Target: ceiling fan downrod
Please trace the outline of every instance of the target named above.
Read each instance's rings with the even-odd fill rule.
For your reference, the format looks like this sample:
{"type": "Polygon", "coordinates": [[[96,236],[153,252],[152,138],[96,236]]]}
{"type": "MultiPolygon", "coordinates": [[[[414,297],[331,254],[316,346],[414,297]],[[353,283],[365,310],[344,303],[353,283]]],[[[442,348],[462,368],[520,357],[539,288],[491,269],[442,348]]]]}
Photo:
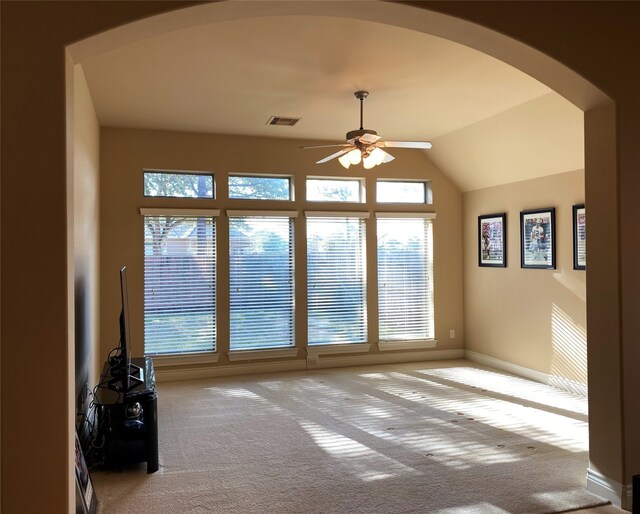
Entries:
{"type": "Polygon", "coordinates": [[[364,130],[363,125],[363,105],[364,99],[368,98],[369,92],[367,91],[356,91],[354,94],[356,97],[360,102],[360,126],[359,130],[364,130]]]}
{"type": "Polygon", "coordinates": [[[360,102],[360,127],[358,130],[354,130],[347,132],[346,137],[347,140],[355,139],[367,134],[377,135],[377,132],[373,130],[363,128],[363,102],[369,95],[369,91],[357,91],[353,94],[360,102]]]}

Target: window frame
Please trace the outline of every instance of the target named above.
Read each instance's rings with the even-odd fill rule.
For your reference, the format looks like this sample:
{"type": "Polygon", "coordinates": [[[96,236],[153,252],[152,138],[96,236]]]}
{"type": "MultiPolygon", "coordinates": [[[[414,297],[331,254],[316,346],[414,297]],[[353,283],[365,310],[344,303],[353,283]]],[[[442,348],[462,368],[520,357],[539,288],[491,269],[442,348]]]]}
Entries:
{"type": "Polygon", "coordinates": [[[209,171],[199,171],[177,170],[173,170],[149,168],[144,168],[142,171],[142,190],[144,198],[162,199],[167,198],[171,199],[190,200],[216,200],[217,195],[216,186],[216,173],[209,171]],[[179,175],[202,176],[206,176],[211,177],[212,183],[212,196],[193,196],[157,195],[147,195],[145,191],[145,176],[147,173],[151,173],[167,175],[179,175]]]}
{"type": "Polygon", "coordinates": [[[292,202],[295,200],[294,189],[294,178],[292,175],[282,174],[271,174],[249,173],[242,173],[234,172],[227,174],[227,199],[234,202],[237,201],[255,201],[278,202],[292,202]],[[278,179],[287,179],[289,186],[289,199],[278,198],[276,199],[262,198],[239,198],[231,197],[230,192],[230,186],[229,182],[232,177],[262,178],[267,179],[271,178],[278,179]]]}
{"type": "Polygon", "coordinates": [[[406,205],[412,205],[416,206],[423,205],[432,205],[432,201],[431,180],[421,179],[404,179],[394,178],[390,179],[386,178],[376,178],[376,204],[387,205],[397,204],[406,205]],[[382,201],[379,199],[378,190],[379,185],[384,183],[415,183],[423,185],[424,193],[424,201],[418,202],[396,200],[390,201],[382,201]]]}
{"type": "Polygon", "coordinates": [[[377,266],[376,273],[377,277],[378,315],[378,345],[380,349],[405,349],[413,345],[419,347],[426,342],[431,348],[435,341],[435,293],[434,280],[435,276],[434,259],[434,252],[433,221],[436,217],[436,213],[428,212],[376,212],[376,260],[377,266]],[[425,243],[425,258],[427,266],[425,272],[428,282],[425,288],[429,296],[426,303],[427,311],[425,317],[428,323],[428,332],[426,338],[391,338],[383,339],[380,328],[382,321],[382,302],[380,272],[380,241],[379,220],[394,219],[423,219],[425,223],[429,222],[428,234],[425,243]]]}
{"type": "MultiPolygon", "coordinates": [[[[213,318],[212,339],[212,347],[207,349],[198,348],[192,351],[186,351],[173,348],[171,352],[155,353],[147,353],[147,316],[146,287],[147,270],[146,261],[146,251],[143,249],[143,304],[142,308],[143,338],[143,352],[145,356],[150,356],[168,364],[172,362],[189,363],[206,361],[211,362],[217,362],[217,356],[212,359],[212,355],[218,355],[218,327],[219,319],[218,304],[219,300],[218,291],[218,224],[217,219],[220,215],[220,209],[182,209],[160,208],[139,208],[144,221],[148,217],[181,217],[193,219],[202,218],[210,220],[212,227],[212,250],[210,260],[212,267],[213,295],[212,314],[213,318]]],[[[143,247],[147,244],[145,233],[147,229],[143,229],[143,247]]]]}
{"type": "MultiPolygon", "coordinates": [[[[229,256],[228,265],[229,335],[229,355],[242,355],[242,353],[265,351],[266,356],[270,350],[296,348],[296,282],[295,278],[296,270],[296,237],[295,220],[298,216],[298,210],[234,210],[228,209],[226,213],[229,225],[228,234],[228,252],[229,256]],[[253,344],[233,347],[232,292],[232,246],[231,242],[232,218],[252,218],[256,219],[263,218],[276,218],[287,219],[289,224],[289,248],[291,295],[291,317],[290,344],[273,344],[269,345],[253,344]]],[[[233,361],[234,357],[229,359],[233,361]]]]}
{"type": "MultiPolygon", "coordinates": [[[[305,211],[306,223],[306,263],[307,285],[307,307],[306,311],[307,331],[307,348],[315,348],[324,346],[347,345],[363,345],[369,343],[369,326],[370,320],[368,314],[368,287],[367,272],[368,268],[367,235],[367,221],[370,217],[369,211],[348,211],[344,212],[330,211],[305,211]],[[360,255],[360,277],[354,277],[362,282],[361,298],[362,302],[360,306],[363,325],[363,340],[359,341],[350,340],[344,341],[311,342],[311,312],[310,305],[311,296],[310,287],[311,275],[309,271],[310,252],[309,247],[309,224],[311,220],[323,220],[335,220],[346,219],[359,221],[358,227],[359,247],[357,251],[360,255]]],[[[336,314],[338,309],[332,309],[331,314],[336,314]]],[[[336,287],[332,283],[332,288],[336,287]]]]}
{"type": "Polygon", "coordinates": [[[366,181],[364,177],[344,177],[322,176],[309,175],[305,177],[305,201],[309,203],[326,205],[334,203],[337,204],[362,205],[366,204],[366,181]],[[312,200],[308,198],[308,183],[310,180],[321,181],[329,181],[336,182],[340,181],[347,182],[358,182],[359,187],[358,190],[359,200],[356,201],[350,200],[343,201],[339,200],[312,200]]]}

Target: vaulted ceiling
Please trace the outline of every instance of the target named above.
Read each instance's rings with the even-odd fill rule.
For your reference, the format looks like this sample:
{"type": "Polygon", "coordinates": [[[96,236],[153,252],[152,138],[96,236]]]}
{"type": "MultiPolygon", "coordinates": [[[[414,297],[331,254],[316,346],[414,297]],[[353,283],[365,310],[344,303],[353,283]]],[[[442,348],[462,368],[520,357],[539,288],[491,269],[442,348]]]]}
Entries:
{"type": "MultiPolygon", "coordinates": [[[[583,112],[536,80],[494,58],[445,39],[384,24],[346,18],[318,16],[268,16],[221,22],[173,31],[121,47],[86,60],[82,64],[101,125],[307,139],[342,143],[346,132],[359,127],[359,106],[352,92],[363,89],[371,92],[365,103],[364,125],[390,140],[431,140],[435,146],[426,155],[464,191],[497,185],[583,168],[583,112]],[[303,118],[293,127],[273,126],[265,124],[271,115],[303,118]]],[[[310,160],[324,156],[309,153],[310,160]]]]}

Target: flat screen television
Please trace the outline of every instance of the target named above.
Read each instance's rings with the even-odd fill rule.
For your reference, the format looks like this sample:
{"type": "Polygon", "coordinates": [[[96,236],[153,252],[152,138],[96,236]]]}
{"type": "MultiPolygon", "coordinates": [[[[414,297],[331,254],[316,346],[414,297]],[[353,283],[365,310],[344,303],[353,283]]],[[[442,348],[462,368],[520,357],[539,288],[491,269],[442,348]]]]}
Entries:
{"type": "Polygon", "coordinates": [[[120,340],[117,354],[110,358],[111,375],[112,379],[109,382],[109,387],[115,390],[123,392],[127,392],[134,388],[143,382],[142,371],[140,367],[131,364],[131,345],[129,311],[127,277],[127,269],[124,265],[120,270],[121,308],[119,319],[119,324],[120,340]]]}

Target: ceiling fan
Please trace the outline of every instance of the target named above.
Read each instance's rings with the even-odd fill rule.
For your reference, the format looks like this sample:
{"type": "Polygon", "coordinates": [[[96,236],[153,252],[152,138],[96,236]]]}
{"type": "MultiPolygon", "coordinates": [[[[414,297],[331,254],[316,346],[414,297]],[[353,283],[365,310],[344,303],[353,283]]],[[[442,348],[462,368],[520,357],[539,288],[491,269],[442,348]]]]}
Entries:
{"type": "Polygon", "coordinates": [[[432,147],[431,141],[385,141],[373,130],[363,128],[363,103],[370,93],[366,91],[357,91],[353,94],[360,102],[360,128],[346,133],[346,143],[342,144],[310,146],[303,146],[302,149],[341,147],[340,150],[316,162],[318,165],[337,158],[342,166],[348,169],[352,164],[356,165],[362,162],[365,169],[370,169],[377,165],[395,160],[393,156],[382,149],[387,148],[407,148],[428,149],[432,147]]]}

